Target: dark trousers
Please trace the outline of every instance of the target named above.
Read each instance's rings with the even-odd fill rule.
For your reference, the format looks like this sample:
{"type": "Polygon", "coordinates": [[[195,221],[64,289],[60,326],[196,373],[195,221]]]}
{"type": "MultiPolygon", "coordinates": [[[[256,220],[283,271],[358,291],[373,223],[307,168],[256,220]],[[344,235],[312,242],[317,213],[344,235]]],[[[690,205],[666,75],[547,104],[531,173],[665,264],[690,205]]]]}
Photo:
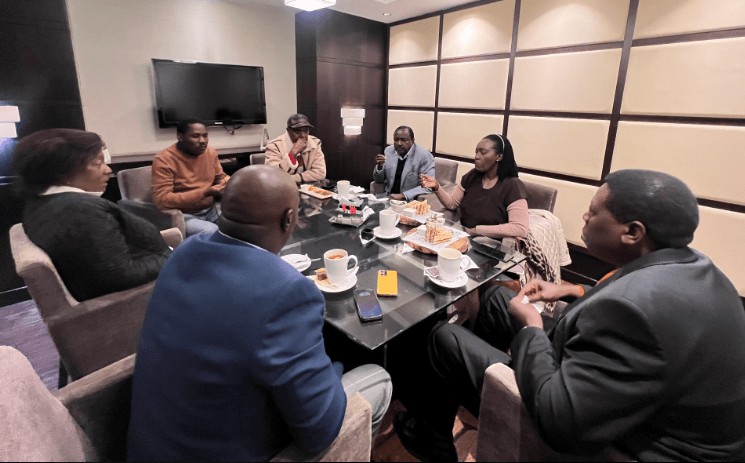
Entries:
{"type": "MultiPolygon", "coordinates": [[[[431,375],[423,386],[427,392],[421,398],[430,402],[425,407],[421,403],[419,413],[424,410],[424,416],[439,439],[452,439],[452,430],[459,405],[466,407],[474,416],[478,417],[485,371],[492,364],[503,363],[509,366],[512,358],[506,353],[514,336],[522,327],[508,312],[509,302],[517,293],[500,286],[495,286],[486,291],[480,302],[479,312],[472,332],[459,325],[443,323],[434,327],[429,337],[428,350],[431,367],[431,375]]],[[[547,331],[553,324],[553,319],[544,315],[544,326],[547,331]]]]}

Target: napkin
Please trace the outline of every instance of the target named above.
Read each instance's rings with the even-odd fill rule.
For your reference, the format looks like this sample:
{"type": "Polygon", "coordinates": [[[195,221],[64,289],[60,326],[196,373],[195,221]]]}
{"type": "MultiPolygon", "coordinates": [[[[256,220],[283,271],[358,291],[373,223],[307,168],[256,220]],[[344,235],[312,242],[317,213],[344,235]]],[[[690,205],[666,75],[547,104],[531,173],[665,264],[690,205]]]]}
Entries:
{"type": "Polygon", "coordinates": [[[296,268],[300,267],[306,263],[310,260],[309,256],[306,254],[303,255],[299,254],[292,254],[290,255],[282,256],[283,260],[291,265],[296,268]]]}
{"type": "Polygon", "coordinates": [[[404,243],[403,247],[401,250],[401,254],[405,254],[414,251],[414,248],[405,243],[404,243]]]}
{"type": "Polygon", "coordinates": [[[357,186],[350,186],[350,190],[351,192],[356,194],[358,193],[362,193],[365,191],[363,187],[357,186]]]}
{"type": "Polygon", "coordinates": [[[375,195],[371,194],[366,194],[368,195],[363,195],[359,196],[362,197],[367,198],[370,203],[380,203],[388,201],[389,198],[385,197],[381,198],[377,198],[375,195]]]}

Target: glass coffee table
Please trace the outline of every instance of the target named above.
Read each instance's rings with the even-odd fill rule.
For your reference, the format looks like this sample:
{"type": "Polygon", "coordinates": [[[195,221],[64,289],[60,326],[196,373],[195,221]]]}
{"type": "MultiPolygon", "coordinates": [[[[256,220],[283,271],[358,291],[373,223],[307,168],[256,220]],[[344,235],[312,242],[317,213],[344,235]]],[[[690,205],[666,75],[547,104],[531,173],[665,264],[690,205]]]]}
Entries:
{"type": "MultiPolygon", "coordinates": [[[[316,269],[323,267],[323,254],[330,249],[340,248],[357,257],[359,264],[356,286],[338,293],[323,292],[326,302],[324,317],[326,322],[359,345],[371,350],[379,348],[409,329],[431,317],[441,315],[452,304],[480,286],[502,274],[524,260],[524,255],[514,251],[503,255],[501,259],[490,257],[474,251],[470,245],[468,255],[478,267],[467,271],[468,281],[461,287],[450,289],[434,284],[424,273],[425,268],[437,265],[437,256],[416,251],[403,253],[405,244],[402,239],[412,227],[399,224],[403,232],[401,237],[388,240],[377,238],[367,242],[360,237],[361,229],[379,227],[378,212],[386,208],[388,203],[373,203],[368,205],[376,212],[361,226],[355,227],[330,223],[329,219],[335,216],[339,201],[332,199],[319,200],[301,195],[301,204],[298,225],[280,255],[295,254],[306,254],[312,259],[320,259],[310,263],[310,267],[302,272],[306,276],[314,275],[316,269]],[[382,320],[363,323],[359,318],[353,294],[355,289],[369,289],[374,292],[377,286],[377,275],[379,270],[394,270],[398,272],[398,297],[378,297],[383,313],[382,320]]],[[[446,226],[462,230],[459,224],[447,221],[446,226]]]]}

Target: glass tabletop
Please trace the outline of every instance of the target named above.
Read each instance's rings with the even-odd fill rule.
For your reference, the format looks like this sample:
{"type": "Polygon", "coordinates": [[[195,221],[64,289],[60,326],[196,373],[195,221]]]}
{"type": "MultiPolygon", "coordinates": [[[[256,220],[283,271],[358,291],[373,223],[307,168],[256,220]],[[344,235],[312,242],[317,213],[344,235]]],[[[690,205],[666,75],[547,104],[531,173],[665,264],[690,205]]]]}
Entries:
{"type": "MultiPolygon", "coordinates": [[[[337,293],[324,292],[326,303],[324,320],[357,343],[371,350],[378,348],[418,323],[444,310],[453,303],[481,285],[513,267],[517,263],[525,258],[518,253],[508,253],[500,260],[477,253],[470,246],[467,254],[478,267],[467,271],[468,282],[459,288],[449,289],[433,283],[424,273],[425,268],[437,265],[437,255],[413,251],[404,253],[405,244],[401,239],[413,228],[399,223],[398,228],[403,229],[401,237],[388,240],[376,238],[368,242],[362,240],[360,236],[361,229],[378,227],[378,212],[386,208],[388,203],[363,203],[362,207],[368,206],[375,211],[360,227],[335,224],[328,220],[336,215],[339,202],[331,198],[320,200],[302,195],[298,225],[280,255],[295,254],[306,254],[312,259],[321,259],[311,263],[310,267],[302,273],[307,276],[314,275],[316,269],[323,267],[323,253],[330,249],[340,248],[357,257],[359,264],[356,285],[345,291],[337,293]],[[369,289],[375,292],[377,285],[378,270],[395,270],[398,274],[398,297],[377,296],[384,315],[380,321],[362,322],[358,315],[353,293],[357,289],[369,289]]],[[[458,223],[446,222],[446,226],[462,230],[458,223]]]]}

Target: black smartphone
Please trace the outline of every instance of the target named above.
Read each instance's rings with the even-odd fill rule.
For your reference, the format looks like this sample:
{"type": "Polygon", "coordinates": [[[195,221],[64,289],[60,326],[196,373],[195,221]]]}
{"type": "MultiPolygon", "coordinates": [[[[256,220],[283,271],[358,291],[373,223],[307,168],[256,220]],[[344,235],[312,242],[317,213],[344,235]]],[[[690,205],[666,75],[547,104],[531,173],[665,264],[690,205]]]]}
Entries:
{"type": "Polygon", "coordinates": [[[359,289],[354,291],[354,296],[357,307],[359,317],[363,322],[379,320],[382,318],[382,310],[376,295],[373,290],[365,289],[359,289]]]}
{"type": "Polygon", "coordinates": [[[370,228],[365,228],[361,230],[360,235],[362,239],[367,240],[372,240],[374,237],[374,230],[370,228]]]}

